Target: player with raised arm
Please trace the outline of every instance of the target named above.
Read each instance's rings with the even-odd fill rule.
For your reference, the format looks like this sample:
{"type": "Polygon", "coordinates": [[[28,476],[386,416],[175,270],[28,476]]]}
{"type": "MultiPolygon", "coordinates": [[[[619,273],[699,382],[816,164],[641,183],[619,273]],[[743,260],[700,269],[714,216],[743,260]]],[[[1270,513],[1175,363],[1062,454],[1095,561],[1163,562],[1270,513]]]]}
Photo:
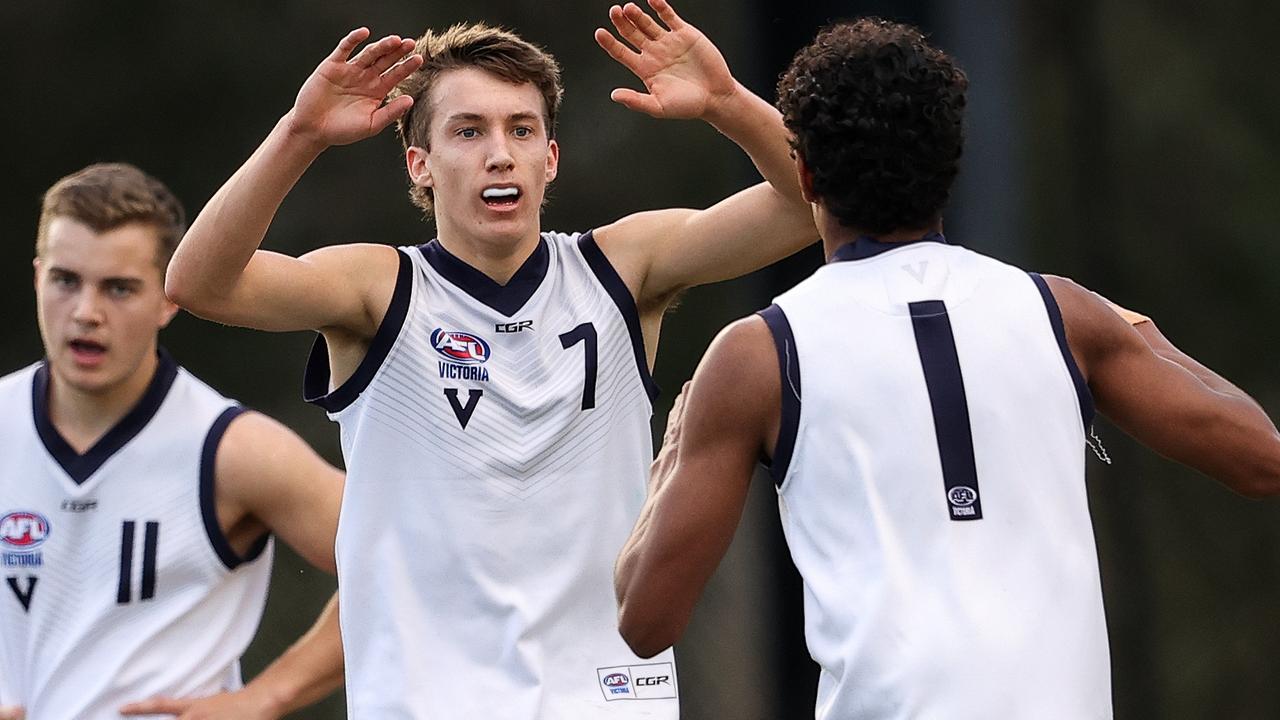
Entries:
{"type": "Polygon", "coordinates": [[[35,293],[46,359],[0,379],[0,531],[0,718],[96,720],[136,715],[271,720],[320,699],[342,684],[342,656],[335,599],[309,633],[242,689],[238,660],[254,635],[266,602],[274,535],[284,539],[314,566],[334,572],[333,548],[344,477],[280,423],[226,399],[182,368],[157,343],[157,334],[178,311],[163,293],[164,268],[184,229],[182,206],[160,182],[128,164],[101,164],[62,178],[44,196],[36,244],[35,293]]]}
{"type": "Polygon", "coordinates": [[[1035,718],[1046,720],[1112,717],[1109,656],[1097,560],[1084,483],[1086,448],[1095,408],[1147,445],[1252,497],[1280,493],[1280,436],[1266,414],[1242,391],[1173,348],[1143,316],[1121,313],[1066,279],[1038,276],[952,244],[943,237],[941,215],[962,154],[966,77],[953,61],[909,26],[867,19],[832,26],[799,53],[779,84],[779,103],[796,148],[798,176],[814,210],[829,263],[756,316],[733,323],[714,341],[670,417],[664,446],[652,469],[648,501],[615,569],[621,634],[641,657],[661,652],[678,640],[739,522],[752,471],[761,455],[770,458],[787,543],[804,582],[806,641],[821,669],[815,716],[834,720],[1035,718]]]}
{"type": "Polygon", "coordinates": [[[633,4],[609,9],[617,37],[598,29],[598,44],[645,82],[648,93],[616,89],[614,100],[658,117],[702,118],[744,148],[767,181],[705,209],[644,212],[580,235],[540,231],[545,186],[555,178],[560,150],[554,138],[561,93],[558,65],[548,54],[511,33],[482,25],[459,26],[412,41],[390,36],[356,49],[369,35],[363,28],[348,35],[302,86],[294,106],[246,163],[211,200],[180,245],[166,283],[172,298],[202,317],[269,330],[317,329],[321,335],[308,367],[307,394],[340,423],[348,474],[338,545],[349,707],[352,717],[454,718],[464,716],[518,718],[677,717],[678,684],[670,654],[642,664],[617,635],[611,584],[612,563],[643,501],[654,387],[650,376],[663,310],[687,286],[738,276],[791,253],[817,238],[811,215],[796,182],[779,113],[734,80],[718,50],[662,0],[651,0],[657,20],[633,4]],[[293,258],[258,249],[284,196],[322,149],[370,136],[398,119],[414,203],[434,215],[439,237],[415,248],[339,244],[293,258]]]}

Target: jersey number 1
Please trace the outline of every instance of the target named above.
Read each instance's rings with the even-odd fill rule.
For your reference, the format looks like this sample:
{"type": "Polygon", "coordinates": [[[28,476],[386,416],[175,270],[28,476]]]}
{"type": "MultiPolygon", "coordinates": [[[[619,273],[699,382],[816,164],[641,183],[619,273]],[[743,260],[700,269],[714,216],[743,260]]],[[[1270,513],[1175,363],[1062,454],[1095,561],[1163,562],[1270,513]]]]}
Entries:
{"type": "Polygon", "coordinates": [[[969,411],[954,335],[945,303],[940,300],[909,302],[912,323],[934,421],[950,519],[956,521],[979,520],[983,518],[978,482],[969,411]]]}
{"type": "MultiPolygon", "coordinates": [[[[117,598],[117,604],[127,604],[132,602],[132,591],[134,583],[133,569],[136,546],[135,539],[137,521],[127,520],[122,523],[119,576],[117,598]]],[[[156,584],[156,569],[160,523],[156,521],[146,521],[144,528],[139,599],[144,601],[154,599],[156,584]]]]}

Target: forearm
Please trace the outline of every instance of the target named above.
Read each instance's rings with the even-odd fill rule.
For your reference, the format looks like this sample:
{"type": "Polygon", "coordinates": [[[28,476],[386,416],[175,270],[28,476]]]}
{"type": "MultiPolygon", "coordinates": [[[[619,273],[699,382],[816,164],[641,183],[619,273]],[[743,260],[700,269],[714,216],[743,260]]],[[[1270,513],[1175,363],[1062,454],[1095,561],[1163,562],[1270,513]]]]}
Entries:
{"type": "Polygon", "coordinates": [[[285,115],[244,165],[222,186],[196,218],[174,254],[167,273],[166,290],[173,299],[183,306],[196,308],[210,300],[229,295],[260,245],[273,218],[288,192],[325,147],[294,130],[291,113],[285,115]]]}
{"type": "Polygon", "coordinates": [[[808,205],[803,199],[787,134],[780,114],[776,108],[735,81],[735,91],[716,106],[707,121],[746,152],[762,176],[782,195],[808,212],[808,205]]]}
{"type": "Polygon", "coordinates": [[[307,706],[327,696],[342,685],[344,668],[338,613],[338,602],[336,594],[328,603],[310,630],[252,681],[244,690],[268,699],[279,717],[307,706]]]}

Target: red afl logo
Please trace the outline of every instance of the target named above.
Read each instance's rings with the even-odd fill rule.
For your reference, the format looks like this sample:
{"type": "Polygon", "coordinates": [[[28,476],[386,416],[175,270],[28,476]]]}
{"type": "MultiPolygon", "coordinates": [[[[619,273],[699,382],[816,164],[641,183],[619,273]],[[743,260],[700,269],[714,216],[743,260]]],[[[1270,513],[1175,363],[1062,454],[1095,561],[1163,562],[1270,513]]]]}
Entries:
{"type": "Polygon", "coordinates": [[[627,675],[620,673],[613,673],[604,677],[602,682],[607,687],[613,688],[626,686],[629,682],[629,679],[627,675]]]}
{"type": "Polygon", "coordinates": [[[478,336],[469,333],[458,331],[446,331],[442,329],[437,329],[432,332],[430,340],[432,345],[439,354],[450,361],[463,364],[481,364],[490,358],[490,348],[488,343],[478,336]]]}
{"type": "Polygon", "coordinates": [[[27,552],[35,550],[45,541],[49,534],[49,521],[44,517],[36,513],[21,511],[9,513],[0,518],[0,546],[14,552],[27,552]]]}

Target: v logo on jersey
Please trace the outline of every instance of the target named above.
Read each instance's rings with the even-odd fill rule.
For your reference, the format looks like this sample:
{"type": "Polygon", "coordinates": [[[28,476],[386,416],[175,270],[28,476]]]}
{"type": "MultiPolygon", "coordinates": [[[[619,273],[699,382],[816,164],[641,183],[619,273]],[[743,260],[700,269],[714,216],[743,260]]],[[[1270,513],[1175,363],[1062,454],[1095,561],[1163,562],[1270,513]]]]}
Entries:
{"type": "Polygon", "coordinates": [[[25,591],[20,589],[17,577],[11,576],[6,578],[8,585],[18,600],[22,605],[25,612],[29,612],[30,605],[34,594],[34,591],[38,578],[33,576],[27,576],[27,587],[25,591]]]}
{"type": "Polygon", "coordinates": [[[914,278],[918,283],[923,284],[925,279],[925,275],[928,267],[928,261],[922,261],[912,265],[903,265],[901,268],[914,278]]]}
{"type": "Polygon", "coordinates": [[[458,398],[459,390],[455,388],[448,388],[443,390],[461,426],[465,430],[483,392],[481,389],[469,389],[468,394],[468,399],[465,405],[461,404],[458,398]]]}

